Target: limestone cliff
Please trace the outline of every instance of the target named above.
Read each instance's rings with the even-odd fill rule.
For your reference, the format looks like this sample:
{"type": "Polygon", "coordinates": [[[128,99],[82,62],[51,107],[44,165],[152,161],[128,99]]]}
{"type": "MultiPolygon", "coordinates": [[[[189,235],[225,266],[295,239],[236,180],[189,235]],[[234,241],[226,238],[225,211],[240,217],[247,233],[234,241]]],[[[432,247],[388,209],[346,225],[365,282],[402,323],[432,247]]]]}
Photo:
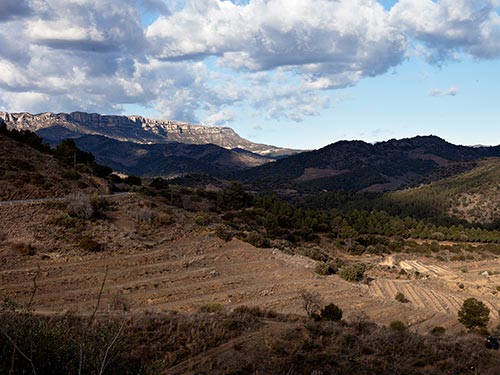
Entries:
{"type": "Polygon", "coordinates": [[[37,114],[0,112],[0,116],[10,128],[24,129],[36,132],[43,130],[43,137],[52,140],[58,140],[68,137],[77,137],[81,135],[99,135],[118,140],[144,144],[176,142],[191,144],[214,144],[227,149],[244,149],[264,156],[275,157],[295,153],[294,150],[284,149],[278,147],[254,143],[241,137],[232,129],[227,127],[196,125],[167,120],[151,119],[140,116],[123,116],[92,114],[83,112],[61,113],[56,114],[48,112],[37,114]]]}

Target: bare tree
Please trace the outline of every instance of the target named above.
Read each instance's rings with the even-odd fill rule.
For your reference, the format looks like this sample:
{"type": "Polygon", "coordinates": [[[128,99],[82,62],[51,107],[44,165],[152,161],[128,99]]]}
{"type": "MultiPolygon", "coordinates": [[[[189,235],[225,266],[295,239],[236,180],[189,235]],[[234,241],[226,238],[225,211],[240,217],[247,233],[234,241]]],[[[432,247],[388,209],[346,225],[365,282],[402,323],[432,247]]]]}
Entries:
{"type": "Polygon", "coordinates": [[[320,294],[316,292],[305,290],[300,290],[300,297],[302,301],[302,305],[306,312],[309,317],[312,317],[313,315],[318,313],[321,307],[322,300],[320,294]]]}
{"type": "MultiPolygon", "coordinates": [[[[17,344],[18,335],[16,330],[12,338],[7,332],[0,328],[0,331],[7,339],[13,346],[13,350],[11,356],[11,365],[9,371],[9,375],[14,374],[15,358],[16,351],[26,360],[30,363],[32,370],[33,374],[36,375],[36,369],[32,357],[27,355],[17,344]]],[[[21,325],[20,326],[24,325],[31,316],[32,308],[33,301],[38,288],[37,281],[40,271],[39,267],[33,278],[33,288],[32,293],[30,299],[28,303],[25,307],[24,317],[21,325]]]]}
{"type": "Polygon", "coordinates": [[[78,375],[81,375],[84,360],[84,356],[83,349],[85,340],[89,329],[91,325],[95,318],[102,296],[108,272],[108,267],[106,266],[104,277],[100,288],[96,305],[92,314],[87,324],[84,328],[80,342],[79,358],[79,362],[78,375]]]}

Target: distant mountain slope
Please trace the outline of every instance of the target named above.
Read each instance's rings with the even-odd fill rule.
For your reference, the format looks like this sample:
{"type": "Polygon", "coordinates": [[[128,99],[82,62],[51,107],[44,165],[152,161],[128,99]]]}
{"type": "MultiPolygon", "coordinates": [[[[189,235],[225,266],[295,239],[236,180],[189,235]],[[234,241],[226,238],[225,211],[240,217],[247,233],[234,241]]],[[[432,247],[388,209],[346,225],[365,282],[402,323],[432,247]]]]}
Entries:
{"type": "Polygon", "coordinates": [[[298,187],[315,190],[335,190],[339,189],[359,191],[385,191],[396,190],[423,181],[435,180],[455,174],[471,168],[469,164],[460,163],[479,160],[486,157],[500,157],[500,147],[476,147],[456,146],[434,136],[420,136],[413,138],[369,144],[361,141],[343,141],[332,144],[321,149],[296,155],[240,173],[233,173],[231,177],[241,179],[246,182],[263,185],[267,187],[298,187]]]}
{"type": "Polygon", "coordinates": [[[490,224],[494,222],[500,223],[500,159],[495,158],[482,161],[478,163],[477,167],[467,172],[422,186],[390,193],[386,197],[389,203],[410,207],[417,210],[432,212],[433,211],[438,215],[449,216],[465,220],[471,223],[490,224]]]}
{"type": "Polygon", "coordinates": [[[174,121],[150,119],[139,116],[122,116],[91,114],[82,112],[64,113],[57,114],[48,112],[34,115],[29,113],[14,113],[0,112],[0,119],[4,120],[8,126],[13,128],[30,130],[38,133],[43,129],[43,135],[46,139],[61,140],[69,136],[92,135],[99,135],[118,140],[143,144],[177,142],[191,144],[214,144],[227,149],[241,148],[268,157],[277,157],[297,153],[296,150],[287,149],[261,144],[254,143],[241,137],[228,127],[193,125],[174,121]]]}
{"type": "Polygon", "coordinates": [[[240,152],[226,149],[212,144],[200,145],[177,143],[151,144],[139,144],[131,142],[123,142],[101,136],[87,135],[75,139],[77,146],[82,149],[95,155],[98,162],[109,166],[115,170],[123,173],[140,176],[176,176],[191,173],[200,173],[214,175],[220,175],[225,172],[243,169],[267,163],[271,160],[246,151],[240,152]]]}

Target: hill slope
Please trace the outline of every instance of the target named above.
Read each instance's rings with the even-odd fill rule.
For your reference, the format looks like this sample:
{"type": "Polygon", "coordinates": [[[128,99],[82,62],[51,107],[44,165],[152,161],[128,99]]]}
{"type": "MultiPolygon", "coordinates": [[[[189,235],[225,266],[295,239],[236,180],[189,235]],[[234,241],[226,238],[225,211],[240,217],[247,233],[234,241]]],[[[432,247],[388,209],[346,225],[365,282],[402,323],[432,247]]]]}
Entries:
{"type": "Polygon", "coordinates": [[[479,160],[486,157],[500,156],[500,147],[476,147],[456,146],[434,136],[420,136],[414,138],[388,141],[375,144],[370,144],[360,141],[343,141],[335,143],[318,150],[303,153],[246,171],[242,174],[231,175],[250,183],[264,183],[268,187],[286,186],[306,188],[316,190],[334,190],[339,189],[359,191],[387,191],[394,190],[426,180],[435,180],[450,176],[471,168],[469,164],[461,163],[479,160]]]}
{"type": "Polygon", "coordinates": [[[78,191],[108,193],[108,185],[104,180],[84,173],[76,173],[53,157],[38,151],[26,145],[16,141],[0,133],[0,186],[0,201],[11,200],[57,197],[63,196],[71,192],[78,191]]]}
{"type": "Polygon", "coordinates": [[[465,220],[471,223],[490,224],[499,220],[500,208],[500,159],[490,159],[479,162],[478,166],[470,171],[419,187],[390,193],[387,197],[389,202],[403,206],[412,206],[422,210],[433,211],[438,215],[449,216],[465,220]]]}
{"type": "Polygon", "coordinates": [[[70,137],[74,138],[83,135],[99,135],[118,140],[143,144],[156,143],[178,142],[190,144],[214,144],[227,149],[241,148],[267,157],[279,157],[297,152],[298,151],[261,144],[254,143],[241,137],[228,127],[194,125],[168,120],[149,119],[139,116],[120,116],[92,114],[82,112],[64,113],[55,114],[50,112],[38,114],[0,112],[0,119],[4,120],[8,126],[12,128],[29,130],[37,133],[43,130],[42,136],[48,140],[58,141],[70,137]]]}
{"type": "Polygon", "coordinates": [[[139,144],[131,142],[123,142],[100,136],[86,135],[75,140],[78,147],[95,155],[98,161],[103,164],[111,167],[115,170],[123,173],[140,176],[172,176],[190,173],[201,173],[213,175],[219,175],[228,170],[238,170],[252,167],[269,162],[269,159],[247,151],[229,150],[212,144],[194,145],[174,142],[161,144],[139,144]]]}

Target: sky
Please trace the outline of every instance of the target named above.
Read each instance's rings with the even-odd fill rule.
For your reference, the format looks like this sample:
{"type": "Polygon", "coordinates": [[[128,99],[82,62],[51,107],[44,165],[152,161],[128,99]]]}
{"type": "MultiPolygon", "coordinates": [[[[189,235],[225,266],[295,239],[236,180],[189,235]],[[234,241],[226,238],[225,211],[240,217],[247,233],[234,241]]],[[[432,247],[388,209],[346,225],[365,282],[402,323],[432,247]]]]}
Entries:
{"type": "Polygon", "coordinates": [[[437,135],[455,144],[474,145],[500,145],[500,94],[500,0],[160,0],[0,0],[0,111],[37,113],[82,111],[109,114],[137,115],[209,125],[230,126],[242,136],[256,142],[301,149],[314,149],[343,139],[355,139],[373,142],[419,135],[437,135]]]}

